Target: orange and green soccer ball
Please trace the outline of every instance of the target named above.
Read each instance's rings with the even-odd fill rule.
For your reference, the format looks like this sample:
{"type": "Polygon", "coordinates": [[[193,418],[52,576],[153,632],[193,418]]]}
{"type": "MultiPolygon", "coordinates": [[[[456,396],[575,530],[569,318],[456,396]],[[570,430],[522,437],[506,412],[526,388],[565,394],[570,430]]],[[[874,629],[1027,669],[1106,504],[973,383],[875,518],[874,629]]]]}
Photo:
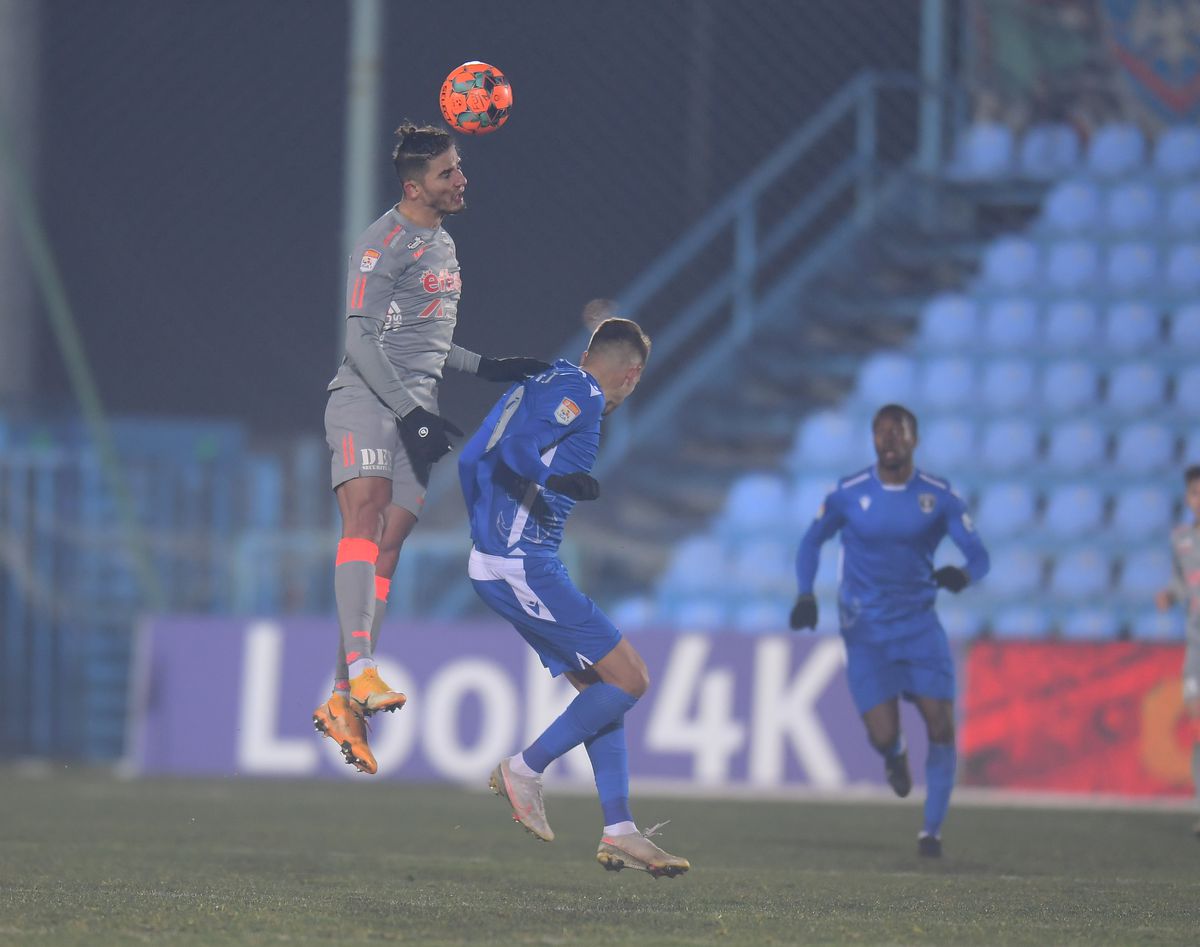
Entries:
{"type": "Polygon", "coordinates": [[[468,134],[483,134],[495,131],[507,121],[514,100],[511,85],[499,69],[489,64],[471,60],[459,66],[450,73],[442,84],[439,98],[442,114],[453,130],[468,134]]]}

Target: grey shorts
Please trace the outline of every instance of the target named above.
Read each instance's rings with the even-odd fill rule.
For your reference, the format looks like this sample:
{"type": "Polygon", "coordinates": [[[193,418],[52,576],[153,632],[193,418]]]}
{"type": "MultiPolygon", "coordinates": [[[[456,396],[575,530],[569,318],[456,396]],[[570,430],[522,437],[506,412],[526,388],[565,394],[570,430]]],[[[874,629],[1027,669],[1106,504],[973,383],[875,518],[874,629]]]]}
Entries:
{"type": "Polygon", "coordinates": [[[1185,649],[1185,655],[1183,667],[1183,700],[1188,701],[1200,700],[1200,643],[1189,641],[1185,649]]]}
{"type": "Polygon", "coordinates": [[[343,483],[358,477],[376,476],[392,480],[392,503],[418,516],[424,504],[429,471],[419,476],[401,442],[397,420],[391,410],[370,391],[364,388],[349,386],[331,391],[325,413],[326,438],[331,451],[331,479],[334,490],[343,483]]]}

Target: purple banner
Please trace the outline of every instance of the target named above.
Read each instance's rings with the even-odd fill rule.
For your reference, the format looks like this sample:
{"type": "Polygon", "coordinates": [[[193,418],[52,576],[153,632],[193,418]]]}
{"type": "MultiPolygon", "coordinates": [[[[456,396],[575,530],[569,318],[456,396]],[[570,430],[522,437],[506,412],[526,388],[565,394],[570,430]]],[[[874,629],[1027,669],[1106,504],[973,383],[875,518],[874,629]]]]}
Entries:
{"type": "MultiPolygon", "coordinates": [[[[628,635],[651,669],[651,689],[625,719],[633,779],[721,789],[767,790],[800,787],[827,790],[883,784],[882,763],[869,745],[844,680],[844,651],[840,638],[805,635],[783,636],[700,635],[650,632],[628,635]]],[[[242,620],[179,617],[153,620],[143,630],[139,647],[136,706],[131,723],[131,757],[137,771],[146,774],[322,777],[359,775],[343,762],[336,746],[312,730],[311,713],[328,696],[338,635],[334,623],[326,619],[242,620]]],[[[523,747],[566,706],[575,692],[564,679],[552,679],[520,637],[506,623],[385,625],[377,655],[384,680],[410,697],[405,709],[371,719],[371,747],[379,762],[378,778],[480,783],[499,759],[523,747]]],[[[583,748],[576,748],[548,771],[552,779],[591,784],[590,766],[583,748]]],[[[912,708],[904,704],[903,721],[919,781],[925,745],[924,726],[912,708]]]]}

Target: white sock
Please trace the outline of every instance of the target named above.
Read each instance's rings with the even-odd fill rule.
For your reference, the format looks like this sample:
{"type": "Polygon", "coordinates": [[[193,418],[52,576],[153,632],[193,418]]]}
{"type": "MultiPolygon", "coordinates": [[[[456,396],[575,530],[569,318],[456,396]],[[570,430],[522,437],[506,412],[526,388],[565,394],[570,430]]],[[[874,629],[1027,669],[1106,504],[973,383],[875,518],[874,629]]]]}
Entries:
{"type": "Polygon", "coordinates": [[[375,667],[376,663],[373,658],[365,657],[367,658],[360,658],[352,662],[348,666],[348,675],[350,679],[355,678],[368,668],[375,667]]]}
{"type": "Polygon", "coordinates": [[[616,836],[621,835],[636,834],[638,830],[635,823],[631,821],[624,821],[611,825],[605,825],[602,833],[606,836],[616,836]]]}
{"type": "Polygon", "coordinates": [[[509,758],[510,770],[519,775],[533,777],[542,775],[531,769],[524,759],[523,753],[519,753],[509,758]]]}

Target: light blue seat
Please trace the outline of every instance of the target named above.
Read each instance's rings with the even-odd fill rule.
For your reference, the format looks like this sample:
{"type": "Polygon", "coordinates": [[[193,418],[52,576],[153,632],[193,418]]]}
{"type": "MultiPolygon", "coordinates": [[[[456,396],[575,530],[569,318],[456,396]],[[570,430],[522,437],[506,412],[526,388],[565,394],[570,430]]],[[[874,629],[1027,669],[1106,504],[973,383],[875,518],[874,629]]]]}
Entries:
{"type": "Polygon", "coordinates": [[[1193,427],[1185,437],[1182,450],[1182,460],[1184,465],[1200,464],[1200,428],[1193,427]]]}
{"type": "Polygon", "coordinates": [[[1043,520],[1043,526],[1049,535],[1062,540],[1074,540],[1099,528],[1104,516],[1104,498],[1096,487],[1082,482],[1054,488],[1049,494],[1043,520]]]}
{"type": "Polygon", "coordinates": [[[956,640],[969,640],[977,636],[982,631],[984,623],[984,615],[979,609],[958,601],[950,602],[939,602],[937,610],[938,617],[949,638],[956,640]]]}
{"type": "Polygon", "coordinates": [[[694,632],[715,633],[725,630],[729,625],[729,609],[726,602],[716,597],[692,597],[674,602],[662,613],[672,627],[681,632],[694,632]]]}
{"type": "Polygon", "coordinates": [[[1160,612],[1155,609],[1146,608],[1135,612],[1130,621],[1130,636],[1136,640],[1159,641],[1182,641],[1186,635],[1186,622],[1182,609],[1174,608],[1166,612],[1160,612]]]}
{"type": "Polygon", "coordinates": [[[1165,273],[1167,287],[1176,294],[1185,294],[1194,295],[1200,292],[1200,243],[1188,243],[1175,246],[1169,253],[1165,273]]]}
{"type": "Polygon", "coordinates": [[[993,636],[998,639],[1017,640],[1038,640],[1048,638],[1053,626],[1051,613],[1045,608],[1036,604],[1020,604],[1002,608],[991,618],[990,625],[993,636]]]}
{"type": "Polygon", "coordinates": [[[1200,301],[1181,305],[1170,318],[1169,329],[1169,335],[1170,345],[1172,349],[1183,354],[1200,353],[1200,301]]]}
{"type": "Polygon", "coordinates": [[[1118,637],[1122,629],[1123,623],[1120,613],[1114,610],[1095,606],[1074,609],[1067,613],[1059,623],[1059,630],[1062,638],[1070,640],[1112,640],[1118,637]]]}
{"type": "Polygon", "coordinates": [[[652,600],[645,596],[630,596],[616,602],[610,609],[606,609],[612,622],[622,631],[639,630],[655,627],[660,624],[665,624],[666,620],[660,616],[652,600]]]}
{"type": "Polygon", "coordinates": [[[799,537],[815,518],[827,495],[836,488],[836,478],[827,476],[808,476],[800,475],[793,482],[788,501],[788,524],[799,537]]]}
{"type": "Polygon", "coordinates": [[[1127,301],[1110,306],[1105,317],[1103,338],[1107,348],[1116,353],[1126,355],[1144,352],[1157,346],[1161,340],[1162,320],[1157,310],[1145,301],[1127,301]]]}
{"type": "Polygon", "coordinates": [[[1133,600],[1152,601],[1155,594],[1170,583],[1172,575],[1172,563],[1165,537],[1162,544],[1144,547],[1125,556],[1121,571],[1120,586],[1122,594],[1133,600]]]}
{"type": "Polygon", "coordinates": [[[861,403],[872,406],[880,406],[887,403],[909,404],[913,401],[916,385],[916,364],[910,356],[894,352],[879,352],[868,357],[859,371],[856,388],[856,397],[861,403]]]}
{"type": "Polygon", "coordinates": [[[750,473],[739,477],[730,488],[720,518],[720,528],[726,533],[747,533],[759,531],[770,531],[786,521],[787,501],[787,484],[782,476],[771,473],[750,473]]]}
{"type": "Polygon", "coordinates": [[[1067,299],[1054,302],[1048,307],[1042,341],[1043,347],[1050,352],[1078,352],[1093,347],[1098,333],[1099,320],[1095,306],[1086,300],[1067,299]]]}
{"type": "Polygon", "coordinates": [[[696,593],[725,588],[728,582],[729,566],[725,544],[715,537],[704,533],[686,538],[676,545],[672,551],[667,568],[660,581],[659,588],[665,597],[688,597],[696,593]]]}
{"type": "Polygon", "coordinates": [[[1154,246],[1145,242],[1127,242],[1112,246],[1107,255],[1105,266],[1105,282],[1110,289],[1122,293],[1130,293],[1143,290],[1155,282],[1158,275],[1158,255],[1154,246]]]}
{"type": "Polygon", "coordinates": [[[1099,188],[1093,183],[1085,180],[1069,180],[1060,183],[1053,188],[1045,200],[1042,216],[1046,231],[1062,235],[1074,235],[1093,229],[1100,217],[1101,201],[1099,188]]]}
{"type": "Polygon", "coordinates": [[[1001,599],[1021,598],[1038,592],[1043,580],[1043,562],[1040,556],[1025,546],[1011,545],[997,548],[992,554],[991,568],[986,578],[986,592],[1001,599]]]}
{"type": "Polygon", "coordinates": [[[951,162],[947,169],[947,175],[954,180],[972,182],[1000,179],[1010,174],[1013,166],[1014,142],[1012,131],[1008,126],[998,122],[978,121],[968,127],[956,141],[951,162]]]}
{"type": "Polygon", "coordinates": [[[1149,184],[1140,181],[1120,185],[1110,192],[1105,203],[1104,222],[1108,230],[1115,234],[1135,236],[1152,234],[1158,223],[1160,199],[1158,190],[1149,184]]]}
{"type": "Polygon", "coordinates": [[[1095,422],[1086,419],[1066,422],[1051,428],[1047,456],[1047,466],[1058,473],[1073,474],[1093,471],[1102,464],[1107,448],[1107,437],[1103,429],[1095,422]]]}
{"type": "Polygon", "coordinates": [[[1200,234],[1200,185],[1192,184],[1176,188],[1171,194],[1168,200],[1166,218],[1168,230],[1175,236],[1184,237],[1194,237],[1200,234]]]}
{"type": "Polygon", "coordinates": [[[975,387],[975,373],[973,363],[964,357],[933,357],[925,362],[922,368],[920,383],[920,402],[923,407],[946,411],[959,408],[973,399],[975,387]]]}
{"type": "Polygon", "coordinates": [[[1025,297],[1010,297],[994,301],[987,307],[983,330],[984,345],[988,351],[1020,351],[1027,352],[1036,345],[1039,335],[1038,306],[1032,299],[1025,297]]]}
{"type": "Polygon", "coordinates": [[[1021,358],[1006,358],[988,363],[985,369],[981,388],[982,402],[989,410],[999,413],[1007,413],[1021,410],[1033,403],[1036,388],[1034,367],[1031,361],[1021,358]]]}
{"type": "Polygon", "coordinates": [[[1114,368],[1109,377],[1107,396],[1107,405],[1111,411],[1124,417],[1136,417],[1161,410],[1167,401],[1167,374],[1158,364],[1148,361],[1141,361],[1122,364],[1114,368]]]}
{"type": "Polygon", "coordinates": [[[862,438],[861,433],[847,415],[833,411],[820,411],[806,417],[799,425],[793,446],[786,461],[790,470],[802,473],[810,473],[814,471],[827,471],[840,472],[862,460],[860,449],[862,438]]]}
{"type": "Polygon", "coordinates": [[[1088,170],[1101,178],[1112,179],[1131,174],[1141,168],[1146,158],[1146,140],[1140,129],[1133,124],[1117,123],[1104,126],[1097,131],[1089,143],[1086,161],[1088,170]]]}
{"type": "Polygon", "coordinates": [[[1038,272],[1038,255],[1036,246],[1029,240],[1016,237],[1003,237],[988,245],[983,254],[981,273],[983,281],[986,285],[1004,290],[1020,290],[1032,284],[1038,272]]]}
{"type": "Polygon", "coordinates": [[[1093,365],[1083,360],[1062,360],[1049,363],[1043,372],[1041,402],[1044,410],[1057,415],[1071,415],[1094,406],[1099,401],[1099,373],[1093,365]]]}
{"type": "Polygon", "coordinates": [[[1065,123],[1041,123],[1032,126],[1026,130],[1020,141],[1018,159],[1018,172],[1020,176],[1034,180],[1045,181],[1056,179],[1075,170],[1080,164],[1081,152],[1078,134],[1073,127],[1065,123]]]}
{"type": "Polygon", "coordinates": [[[989,542],[1004,540],[1027,533],[1034,527],[1037,508],[1037,496],[1029,485],[1020,481],[1001,481],[990,483],[981,490],[976,518],[980,534],[989,542]]]}
{"type": "Polygon", "coordinates": [[[938,418],[923,426],[920,434],[919,457],[921,466],[940,471],[952,471],[961,468],[971,461],[975,453],[975,426],[970,421],[959,416],[938,418]]]}
{"type": "Polygon", "coordinates": [[[981,444],[980,458],[984,468],[994,473],[1004,473],[1025,470],[1037,460],[1039,432],[1034,424],[1025,418],[1010,417],[992,422],[985,427],[981,444]]]}
{"type": "Polygon", "coordinates": [[[1058,557],[1054,563],[1050,588],[1052,594],[1061,599],[1070,600],[1091,599],[1108,591],[1111,584],[1111,564],[1108,558],[1093,548],[1086,547],[1072,550],[1058,557]]]}
{"type": "Polygon", "coordinates": [[[976,302],[969,297],[961,294],[942,294],[932,298],[923,308],[920,323],[920,333],[921,349],[929,351],[959,351],[976,345],[979,335],[979,321],[976,302]]]}
{"type": "Polygon", "coordinates": [[[794,561],[795,549],[793,545],[776,539],[757,538],[748,533],[745,539],[735,544],[731,557],[731,579],[729,586],[739,594],[770,594],[787,595],[794,591],[795,581],[794,561]]]}
{"type": "Polygon", "coordinates": [[[1181,414],[1194,416],[1200,414],[1200,365],[1190,365],[1179,372],[1176,377],[1174,398],[1176,407],[1181,414]]]}
{"type": "Polygon", "coordinates": [[[1044,268],[1047,284],[1058,293],[1071,293],[1090,289],[1094,287],[1100,275],[1100,256],[1097,248],[1093,243],[1083,240],[1073,240],[1051,245],[1048,250],[1044,268]]]}
{"type": "Polygon", "coordinates": [[[1115,466],[1120,472],[1140,475],[1163,471],[1171,465],[1175,447],[1175,437],[1164,425],[1151,421],[1142,421],[1127,427],[1118,433],[1115,466]]]}
{"type": "Polygon", "coordinates": [[[1112,516],[1111,529],[1116,538],[1125,543],[1162,539],[1168,534],[1173,522],[1173,498],[1165,488],[1148,485],[1138,485],[1125,488],[1116,494],[1112,516]]]}
{"type": "Polygon", "coordinates": [[[1167,129],[1158,136],[1154,154],[1154,169],[1164,179],[1180,179],[1200,173],[1200,129],[1193,125],[1179,125],[1167,129]]]}
{"type": "Polygon", "coordinates": [[[792,600],[769,596],[758,596],[739,603],[734,607],[730,622],[734,630],[743,634],[767,634],[788,632],[788,619],[792,600]]]}

